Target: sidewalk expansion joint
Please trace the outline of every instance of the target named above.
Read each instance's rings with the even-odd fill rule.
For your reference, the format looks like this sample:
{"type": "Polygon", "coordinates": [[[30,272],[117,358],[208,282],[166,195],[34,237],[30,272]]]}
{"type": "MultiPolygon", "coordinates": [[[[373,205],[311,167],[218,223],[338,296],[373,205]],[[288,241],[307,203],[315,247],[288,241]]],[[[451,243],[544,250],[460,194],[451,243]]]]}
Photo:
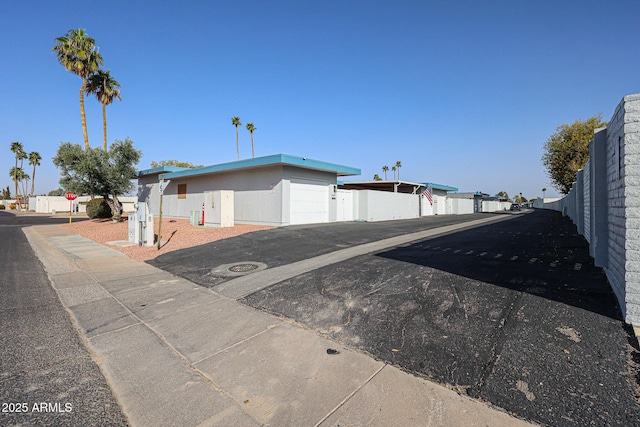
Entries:
{"type": "Polygon", "coordinates": [[[314,427],[318,427],[319,426],[346,403],[361,390],[379,374],[388,364],[385,363],[375,372],[366,380],[351,393],[347,396],[334,408],[315,424],[314,427]]]}

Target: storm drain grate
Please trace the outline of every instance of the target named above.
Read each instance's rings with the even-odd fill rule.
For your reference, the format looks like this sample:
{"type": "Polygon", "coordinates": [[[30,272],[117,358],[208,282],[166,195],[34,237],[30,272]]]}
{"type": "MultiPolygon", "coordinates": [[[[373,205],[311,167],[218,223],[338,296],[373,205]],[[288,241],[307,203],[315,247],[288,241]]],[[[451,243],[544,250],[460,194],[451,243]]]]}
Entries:
{"type": "Polygon", "coordinates": [[[255,264],[237,264],[228,268],[229,271],[238,273],[239,272],[246,272],[254,270],[258,268],[259,266],[255,264]]]}

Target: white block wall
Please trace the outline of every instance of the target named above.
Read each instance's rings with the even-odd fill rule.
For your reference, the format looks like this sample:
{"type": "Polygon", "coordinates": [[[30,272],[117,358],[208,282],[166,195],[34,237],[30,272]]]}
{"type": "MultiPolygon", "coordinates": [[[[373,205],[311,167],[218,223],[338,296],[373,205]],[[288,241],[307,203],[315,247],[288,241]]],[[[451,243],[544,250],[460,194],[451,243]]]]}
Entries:
{"type": "Polygon", "coordinates": [[[560,211],[571,218],[590,244],[590,252],[594,257],[596,265],[603,267],[610,284],[620,303],[625,321],[640,327],[640,94],[625,96],[616,109],[606,128],[597,131],[590,147],[590,158],[585,168],[578,173],[577,180],[567,196],[551,203],[545,203],[543,207],[560,211]]]}

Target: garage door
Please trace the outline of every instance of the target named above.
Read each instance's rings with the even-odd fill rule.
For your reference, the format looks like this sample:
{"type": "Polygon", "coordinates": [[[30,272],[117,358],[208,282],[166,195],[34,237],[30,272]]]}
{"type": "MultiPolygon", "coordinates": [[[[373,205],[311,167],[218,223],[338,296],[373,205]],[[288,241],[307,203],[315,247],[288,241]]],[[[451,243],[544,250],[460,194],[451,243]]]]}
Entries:
{"type": "Polygon", "coordinates": [[[326,182],[297,179],[292,179],[290,183],[290,224],[303,224],[324,222],[328,222],[329,188],[329,184],[326,182]]]}

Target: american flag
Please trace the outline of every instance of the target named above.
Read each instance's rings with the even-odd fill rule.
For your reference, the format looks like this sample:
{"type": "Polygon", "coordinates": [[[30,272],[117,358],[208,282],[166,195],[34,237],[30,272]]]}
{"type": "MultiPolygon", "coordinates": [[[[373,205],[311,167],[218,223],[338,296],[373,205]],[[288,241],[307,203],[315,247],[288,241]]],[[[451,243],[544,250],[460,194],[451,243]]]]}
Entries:
{"type": "Polygon", "coordinates": [[[429,201],[432,206],[433,204],[433,197],[432,193],[433,189],[432,188],[432,184],[429,184],[429,185],[423,193],[423,194],[429,201]]]}

